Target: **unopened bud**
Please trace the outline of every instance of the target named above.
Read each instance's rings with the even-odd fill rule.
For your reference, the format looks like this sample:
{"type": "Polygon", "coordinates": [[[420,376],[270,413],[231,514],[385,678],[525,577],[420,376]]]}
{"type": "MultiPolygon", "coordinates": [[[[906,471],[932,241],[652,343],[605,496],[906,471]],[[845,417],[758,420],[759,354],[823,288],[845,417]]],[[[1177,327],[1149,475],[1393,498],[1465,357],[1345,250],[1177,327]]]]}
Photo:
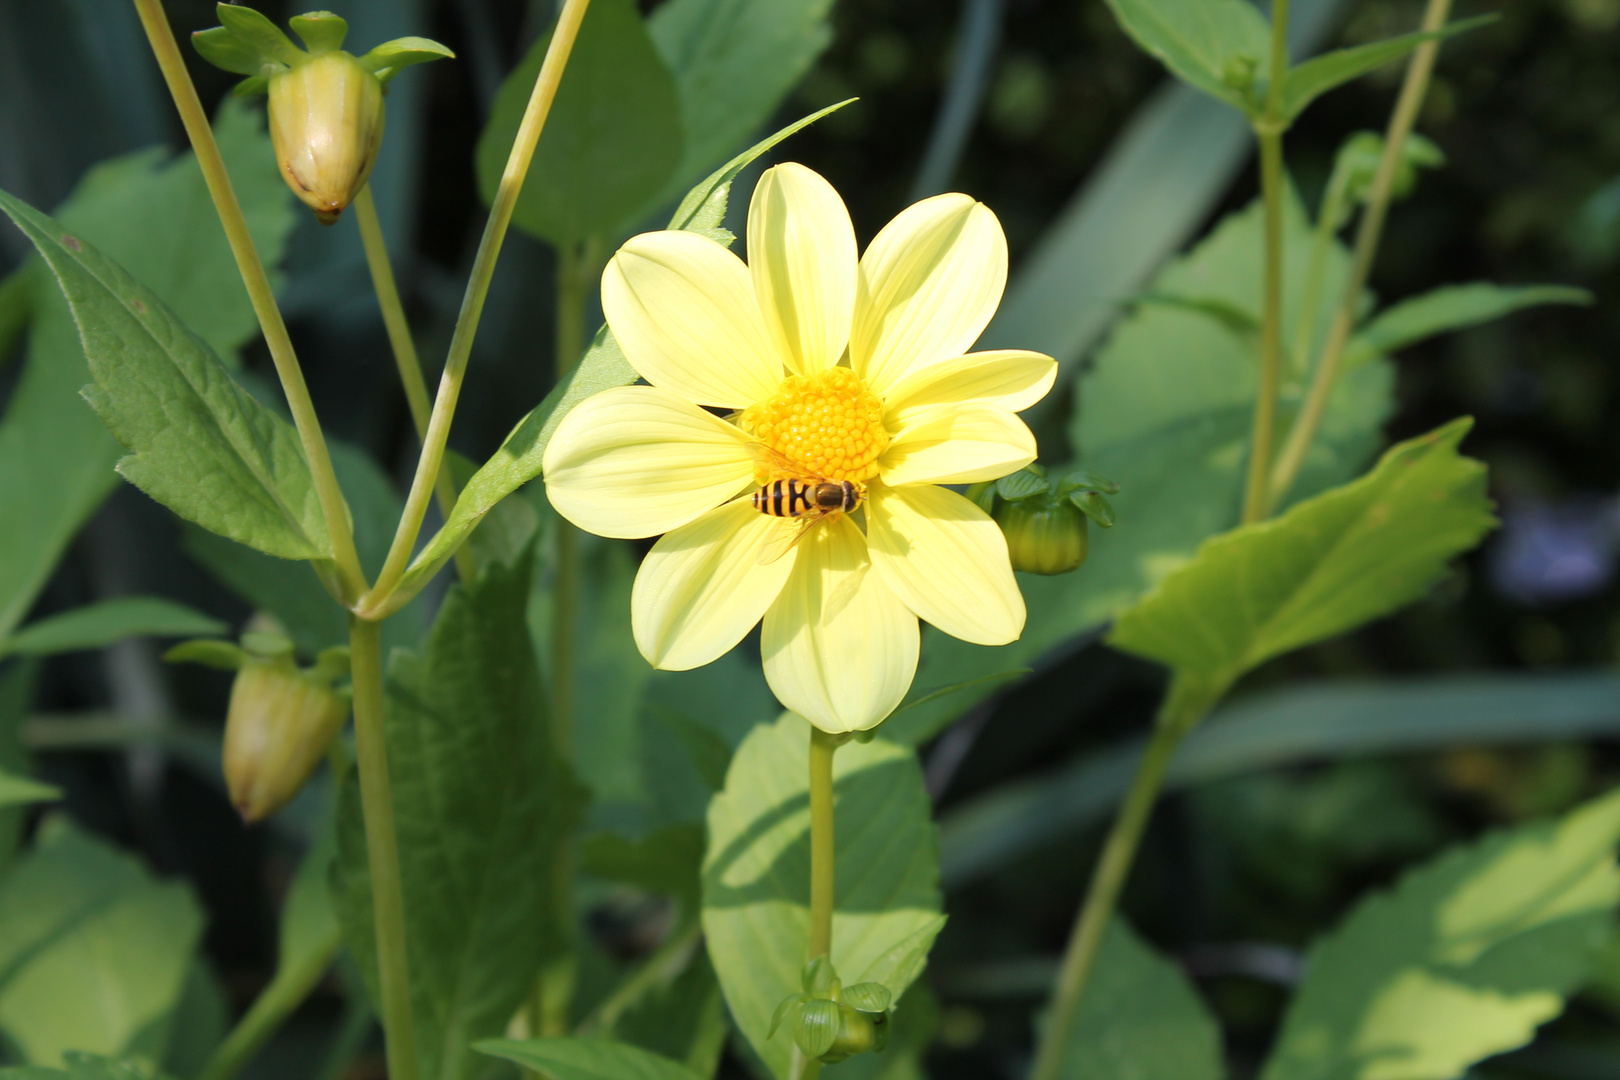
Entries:
{"type": "Polygon", "coordinates": [[[832,1045],[818,1060],[826,1064],[833,1064],[862,1053],[881,1052],[887,1045],[889,1029],[887,1013],[870,1013],[861,1011],[848,1004],[840,1004],[838,1009],[839,1015],[839,1028],[832,1045]]]}
{"type": "Polygon", "coordinates": [[[283,179],[323,224],[332,225],[364,186],[377,159],[386,119],[382,83],[350,54],[339,50],[318,55],[269,80],[269,110],[270,132],[283,179]]]}
{"type": "Polygon", "coordinates": [[[1087,516],[1069,500],[1036,497],[1002,504],[994,515],[1007,540],[1012,567],[1016,570],[1045,575],[1063,574],[1074,570],[1084,563],[1089,549],[1087,516]]]}

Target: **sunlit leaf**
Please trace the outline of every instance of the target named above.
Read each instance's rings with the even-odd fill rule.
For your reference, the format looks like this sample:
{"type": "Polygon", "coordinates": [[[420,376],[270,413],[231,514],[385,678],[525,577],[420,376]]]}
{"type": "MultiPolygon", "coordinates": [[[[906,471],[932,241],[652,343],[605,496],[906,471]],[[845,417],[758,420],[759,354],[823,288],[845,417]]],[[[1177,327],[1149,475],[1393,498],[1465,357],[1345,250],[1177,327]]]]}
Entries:
{"type": "Polygon", "coordinates": [[[1109,0],[1109,5],[1124,30],[1147,52],[1162,61],[1178,78],[1244,112],[1254,112],[1258,99],[1233,83],[1237,72],[1245,72],[1253,85],[1264,85],[1269,64],[1270,32],[1267,21],[1254,5],[1244,0],[1109,0]]]}

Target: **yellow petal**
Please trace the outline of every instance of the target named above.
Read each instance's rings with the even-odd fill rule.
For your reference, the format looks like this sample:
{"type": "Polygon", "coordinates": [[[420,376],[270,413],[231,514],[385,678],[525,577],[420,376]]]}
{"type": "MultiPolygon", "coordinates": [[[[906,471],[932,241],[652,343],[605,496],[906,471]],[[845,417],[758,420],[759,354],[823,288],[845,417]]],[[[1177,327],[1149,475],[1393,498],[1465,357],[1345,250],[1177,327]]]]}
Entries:
{"type": "Polygon", "coordinates": [[[746,268],[739,258],[717,242],[694,233],[672,230],[638,235],[625,242],[602,274],[602,304],[607,321],[631,365],[650,383],[677,394],[692,403],[723,408],[744,408],[776,392],[783,375],[781,360],[766,331],[746,268]]]}
{"type": "Polygon", "coordinates": [[[586,399],[568,413],[553,435],[542,461],[548,498],[560,514],[584,530],[608,537],[641,538],[669,531],[687,523],[751,485],[754,467],[745,436],[735,427],[666,390],[647,386],[613,388],[586,399]]]}
{"type": "Polygon", "coordinates": [[[802,165],[786,163],[767,170],[756,185],[750,206],[747,233],[749,267],[766,327],[786,364],[800,374],[812,374],[837,364],[848,341],[855,300],[857,261],[855,236],[849,214],[838,194],[823,177],[802,165]]]}
{"type": "Polygon", "coordinates": [[[712,662],[730,650],[757,624],[780,593],[795,562],[793,553],[763,566],[757,560],[766,536],[797,524],[761,514],[745,499],[730,502],[663,536],[651,549],[637,574],[632,593],[632,624],[636,643],[649,663],[664,670],[686,670],[712,662]]]}
{"type": "Polygon", "coordinates": [[[1006,541],[998,525],[971,501],[945,488],[927,485],[896,489],[874,488],[868,506],[868,548],[875,570],[892,591],[919,617],[956,638],[983,645],[1004,645],[1020,637],[1026,618],[1025,605],[1012,572],[1006,541]]]}
{"type": "Polygon", "coordinates": [[[892,388],[885,399],[885,421],[893,427],[902,428],[922,416],[922,411],[936,406],[972,403],[992,404],[1011,412],[1020,412],[1041,399],[1050,391],[1058,370],[1055,360],[1043,354],[1022,350],[997,350],[963,355],[913,372],[892,388]]]}
{"type": "Polygon", "coordinates": [[[921,414],[895,437],[879,461],[881,479],[891,487],[915,484],[960,484],[995,479],[1017,470],[1035,460],[1037,450],[1034,437],[1021,419],[1004,409],[987,403],[956,406],[940,406],[921,414]]]}
{"type": "Polygon", "coordinates": [[[905,696],[915,674],[920,649],[917,619],[872,570],[861,531],[845,517],[818,525],[799,547],[793,570],[779,598],[765,614],[761,644],[766,679],[780,703],[824,730],[835,733],[870,728],[888,716],[905,696]]]}
{"type": "Polygon", "coordinates": [[[1004,235],[993,212],[964,194],[945,194],[918,202],[898,215],[874,239],[861,259],[850,351],[852,366],[881,397],[914,369],[964,354],[985,328],[1000,302],[1006,281],[1007,253],[1004,235]]]}

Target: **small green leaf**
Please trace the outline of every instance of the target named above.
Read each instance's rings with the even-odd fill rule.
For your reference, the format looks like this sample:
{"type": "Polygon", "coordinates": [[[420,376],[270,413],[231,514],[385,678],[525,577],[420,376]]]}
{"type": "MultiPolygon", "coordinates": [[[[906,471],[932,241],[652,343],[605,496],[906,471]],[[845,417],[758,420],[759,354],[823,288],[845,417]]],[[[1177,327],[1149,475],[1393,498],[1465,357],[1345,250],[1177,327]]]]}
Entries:
{"type": "Polygon", "coordinates": [[[1443,287],[1386,308],[1356,332],[1344,354],[1343,363],[1347,370],[1442,333],[1478,325],[1529,307],[1551,304],[1591,305],[1593,296],[1585,289],[1552,285],[1528,286],[1503,286],[1484,281],[1443,287]]]}
{"type": "MultiPolygon", "coordinates": [[[[757,725],[737,749],[723,790],[710,802],[703,888],[705,940],[735,1023],[777,1078],[786,1078],[793,1049],[788,1038],[767,1036],[771,1014],[783,998],[800,991],[809,926],[808,724],[788,713],[774,724],[757,725]]],[[[930,806],[914,752],[882,739],[842,746],[834,760],[838,843],[831,962],[841,972],[884,983],[897,998],[921,969],[927,947],[941,922],[930,806]],[[886,975],[871,970],[881,963],[886,975]]]]}
{"type": "Polygon", "coordinates": [[[327,559],[331,548],[309,470],[293,427],[238,387],[218,359],[152,292],[132,280],[121,268],[43,214],[1,191],[0,206],[29,237],[55,272],[77,320],[96,385],[84,392],[105,423],[132,452],[119,463],[119,472],[158,501],[206,528],[280,558],[327,559]]]}
{"type": "Polygon", "coordinates": [[[1050,490],[1050,485],[1043,471],[1037,471],[1038,466],[1030,466],[995,481],[996,492],[1003,499],[1010,501],[1046,494],[1050,490]]]}
{"type": "Polygon", "coordinates": [[[192,43],[197,52],[212,65],[228,72],[259,77],[266,65],[265,58],[257,45],[238,36],[222,26],[194,32],[192,36],[192,43]]]}
{"type": "Polygon", "coordinates": [[[881,982],[862,982],[843,989],[844,1002],[863,1012],[876,1013],[887,1012],[892,1001],[891,993],[881,982]]]}
{"type": "Polygon", "coordinates": [[[0,770],[0,808],[10,807],[59,800],[63,793],[58,788],[5,772],[0,770]]]}
{"type": "Polygon", "coordinates": [[[510,1061],[539,1073],[548,1080],[700,1080],[697,1074],[679,1063],[628,1044],[602,1039],[580,1038],[543,1038],[524,1041],[504,1039],[480,1041],[474,1048],[480,1053],[510,1061]]]}
{"type": "Polygon", "coordinates": [[[358,58],[360,65],[372,72],[386,85],[396,75],[406,67],[442,59],[453,59],[455,55],[453,51],[438,42],[419,37],[407,37],[385,42],[358,58]]]}
{"type": "Polygon", "coordinates": [[[244,44],[257,50],[262,58],[289,66],[296,64],[305,56],[278,27],[262,13],[251,7],[221,2],[216,5],[216,12],[225,30],[244,44]]]}
{"type": "MultiPolygon", "coordinates": [[[[662,188],[679,163],[682,143],[680,104],[673,78],[652,43],[633,0],[596,0],[586,12],[512,217],[514,226],[564,248],[590,237],[610,237],[662,188]]],[[[479,190],[487,204],[493,199],[551,39],[549,33],[538,40],[503,84],[477,148],[479,190]]]]}
{"type": "Polygon", "coordinates": [[[1120,489],[1118,483],[1083,469],[1077,469],[1069,473],[1059,481],[1056,491],[1060,495],[1083,489],[1094,490],[1109,494],[1117,494],[1120,489]]]}
{"type": "Polygon", "coordinates": [[[1106,930],[1070,1039],[1065,1047],[1060,1080],[1221,1080],[1225,1075],[1219,1027],[1182,970],[1142,941],[1121,918],[1115,917],[1106,930]]]}
{"type": "Polygon", "coordinates": [[[813,999],[809,993],[800,992],[783,999],[772,1016],[767,1038],[773,1037],[790,1012],[800,1005],[813,999]]]}
{"type": "Polygon", "coordinates": [[[1071,493],[1069,499],[1094,522],[1104,528],[1112,528],[1116,521],[1116,516],[1112,505],[1106,497],[1094,490],[1079,490],[1071,493]]]}
{"type": "Polygon", "coordinates": [[[1559,821],[1526,825],[1447,852],[1403,876],[1394,889],[1363,900],[1342,924],[1311,949],[1302,985],[1292,1001],[1263,1080],[1376,1080],[1387,1077],[1456,1077],[1476,1061],[1526,1044],[1540,1025],[1561,1012],[1564,998],[1582,986],[1613,930],[1620,885],[1614,850],[1620,839],[1620,793],[1586,804],[1559,821]]]}
{"type": "Polygon", "coordinates": [[[1114,647],[1159,661],[1214,688],[1223,687],[1267,659],[1349,630],[1418,598],[1443,573],[1449,560],[1473,547],[1496,523],[1485,490],[1485,467],[1457,454],[1457,446],[1472,424],[1464,418],[1390,449],[1367,476],[1299,504],[1277,519],[1237,529],[1207,541],[1189,564],[1169,576],[1156,590],[1119,615],[1108,641],[1114,647]]]}
{"type": "Polygon", "coordinates": [[[1487,15],[1448,24],[1435,31],[1419,32],[1321,55],[1291,68],[1287,74],[1284,89],[1284,116],[1291,122],[1317,97],[1331,89],[1357,78],[1404,56],[1425,42],[1444,39],[1495,21],[1497,15],[1487,15]]]}
{"type": "Polygon", "coordinates": [[[811,999],[802,1003],[793,1016],[792,1036],[794,1041],[807,1058],[813,1060],[818,1058],[830,1049],[837,1037],[840,1022],[839,1007],[834,1001],[823,999],[811,999]]]}
{"type": "Polygon", "coordinates": [[[81,650],[96,649],[128,637],[139,636],[175,637],[193,635],[217,635],[225,632],[226,624],[183,605],[154,597],[123,597],[92,604],[33,623],[0,644],[0,656],[9,654],[39,656],[81,650]]]}
{"type": "Polygon", "coordinates": [[[345,20],[330,11],[317,11],[291,17],[288,25],[301,38],[309,52],[313,55],[341,49],[348,32],[348,26],[345,20]]]}
{"type": "Polygon", "coordinates": [[[1123,29],[1147,52],[1163,62],[1178,78],[1244,112],[1254,114],[1258,107],[1253,85],[1263,85],[1268,75],[1270,32],[1266,19],[1254,5],[1243,0],[1107,0],[1123,29]],[[1248,73],[1250,86],[1234,85],[1233,73],[1240,68],[1248,73]]]}

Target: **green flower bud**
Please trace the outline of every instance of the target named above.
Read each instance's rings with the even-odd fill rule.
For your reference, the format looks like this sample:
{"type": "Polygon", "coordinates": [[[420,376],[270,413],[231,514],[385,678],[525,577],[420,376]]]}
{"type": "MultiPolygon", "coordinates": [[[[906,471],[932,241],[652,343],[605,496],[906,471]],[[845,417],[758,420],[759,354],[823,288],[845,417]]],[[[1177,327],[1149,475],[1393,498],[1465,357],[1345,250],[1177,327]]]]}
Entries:
{"type": "Polygon", "coordinates": [[[861,1011],[848,1004],[839,1004],[838,1009],[838,1030],[830,1048],[818,1058],[824,1064],[833,1064],[862,1053],[882,1051],[887,1045],[889,1029],[887,1013],[870,1013],[861,1011]]]}
{"type": "Polygon", "coordinates": [[[1086,559],[1089,546],[1087,517],[1071,500],[1036,497],[1002,504],[994,515],[1006,538],[1013,569],[1045,575],[1063,574],[1077,569],[1086,559]]]}
{"type": "Polygon", "coordinates": [[[269,80],[269,129],[283,179],[323,224],[332,225],[361,190],[375,165],[384,130],[385,114],[382,83],[350,54],[339,50],[318,55],[269,80]]]}

